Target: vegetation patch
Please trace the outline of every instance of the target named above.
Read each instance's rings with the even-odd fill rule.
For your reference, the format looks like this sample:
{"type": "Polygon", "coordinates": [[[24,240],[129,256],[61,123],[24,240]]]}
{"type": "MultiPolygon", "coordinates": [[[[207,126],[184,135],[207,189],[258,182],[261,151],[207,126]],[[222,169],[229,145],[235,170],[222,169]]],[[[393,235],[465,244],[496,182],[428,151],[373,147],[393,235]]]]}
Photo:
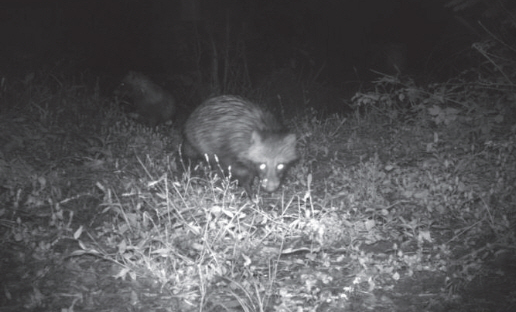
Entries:
{"type": "Polygon", "coordinates": [[[221,176],[204,164],[188,163],[180,156],[181,130],[174,122],[151,128],[126,117],[110,98],[100,96],[95,85],[46,71],[31,73],[22,81],[7,81],[1,92],[7,107],[0,118],[0,216],[2,293],[0,305],[8,311],[37,310],[174,311],[509,311],[515,306],[516,242],[515,232],[516,140],[514,85],[514,74],[506,71],[503,84],[494,74],[471,79],[470,71],[449,82],[420,86],[408,77],[381,76],[370,90],[355,94],[352,115],[323,115],[311,108],[287,122],[298,135],[299,160],[287,175],[283,188],[271,194],[259,192],[251,201],[231,177],[221,176]]]}

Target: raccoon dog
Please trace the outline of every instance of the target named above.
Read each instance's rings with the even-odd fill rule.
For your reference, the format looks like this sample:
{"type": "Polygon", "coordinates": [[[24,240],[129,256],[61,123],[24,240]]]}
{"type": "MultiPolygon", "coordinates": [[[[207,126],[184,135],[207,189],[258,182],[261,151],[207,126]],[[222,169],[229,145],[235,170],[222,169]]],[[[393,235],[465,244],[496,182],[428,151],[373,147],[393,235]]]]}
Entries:
{"type": "Polygon", "coordinates": [[[152,127],[170,120],[174,117],[176,110],[176,103],[173,96],[162,88],[140,73],[130,71],[123,79],[121,83],[115,92],[116,97],[117,95],[121,100],[129,105],[129,110],[138,116],[138,120],[152,127]]]}
{"type": "Polygon", "coordinates": [[[220,166],[224,171],[231,167],[231,175],[238,180],[239,184],[244,187],[248,195],[252,196],[252,182],[257,175],[261,180],[260,185],[264,191],[273,192],[279,188],[283,176],[289,165],[297,159],[296,144],[296,135],[290,132],[270,113],[242,98],[235,96],[225,95],[211,98],[202,103],[191,115],[186,122],[183,133],[184,137],[183,150],[185,156],[195,159],[207,155],[213,168],[220,166]],[[218,165],[215,159],[214,154],[218,159],[218,165]]]}

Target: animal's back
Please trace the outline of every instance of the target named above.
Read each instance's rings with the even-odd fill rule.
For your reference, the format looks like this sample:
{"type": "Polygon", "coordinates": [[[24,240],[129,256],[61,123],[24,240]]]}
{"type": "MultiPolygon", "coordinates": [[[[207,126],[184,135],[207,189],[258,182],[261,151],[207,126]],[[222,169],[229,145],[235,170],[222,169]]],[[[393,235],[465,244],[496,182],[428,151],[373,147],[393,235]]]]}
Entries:
{"type": "Polygon", "coordinates": [[[247,150],[250,146],[251,134],[255,130],[267,132],[277,132],[286,130],[270,113],[239,97],[233,96],[220,96],[218,97],[210,98],[195,110],[185,124],[185,136],[201,155],[206,154],[217,154],[220,158],[227,154],[238,154],[236,156],[247,150]]]}

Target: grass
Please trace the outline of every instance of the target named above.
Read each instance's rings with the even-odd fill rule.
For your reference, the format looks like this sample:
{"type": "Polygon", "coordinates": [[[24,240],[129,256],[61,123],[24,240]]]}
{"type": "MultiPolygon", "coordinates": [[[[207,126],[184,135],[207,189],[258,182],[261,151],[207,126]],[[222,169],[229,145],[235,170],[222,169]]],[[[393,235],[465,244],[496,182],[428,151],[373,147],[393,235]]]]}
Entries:
{"type": "Polygon", "coordinates": [[[8,81],[1,93],[9,107],[1,114],[0,210],[3,293],[0,304],[6,311],[36,310],[87,311],[344,311],[509,311],[514,304],[515,238],[516,133],[513,102],[506,90],[488,91],[479,84],[465,90],[449,83],[419,87],[409,80],[402,81],[389,77],[379,80],[371,92],[358,93],[354,100],[356,114],[323,116],[310,109],[288,123],[299,136],[300,161],[289,171],[283,188],[272,194],[260,192],[255,200],[248,200],[240,187],[201,166],[191,168],[179,161],[180,133],[173,124],[150,129],[129,120],[91,85],[53,74],[39,72],[22,81],[8,81]]]}

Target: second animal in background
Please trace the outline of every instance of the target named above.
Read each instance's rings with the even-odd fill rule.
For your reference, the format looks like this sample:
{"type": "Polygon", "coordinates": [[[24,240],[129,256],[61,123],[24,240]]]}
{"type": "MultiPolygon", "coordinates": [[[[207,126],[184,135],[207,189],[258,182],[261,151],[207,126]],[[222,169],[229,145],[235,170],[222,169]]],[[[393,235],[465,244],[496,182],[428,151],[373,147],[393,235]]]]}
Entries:
{"type": "Polygon", "coordinates": [[[124,106],[126,106],[128,112],[136,115],[137,120],[151,127],[154,127],[167,121],[173,119],[176,113],[176,102],[173,96],[168,92],[141,73],[130,71],[123,79],[118,87],[115,91],[115,95],[124,106]]]}

